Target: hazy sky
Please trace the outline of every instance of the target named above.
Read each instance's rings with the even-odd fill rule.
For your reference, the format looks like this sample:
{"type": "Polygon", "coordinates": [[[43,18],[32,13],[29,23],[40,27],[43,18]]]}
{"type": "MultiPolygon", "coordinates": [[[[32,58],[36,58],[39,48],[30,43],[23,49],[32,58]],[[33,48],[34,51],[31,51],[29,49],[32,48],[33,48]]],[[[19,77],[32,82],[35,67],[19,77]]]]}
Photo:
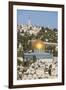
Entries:
{"type": "Polygon", "coordinates": [[[18,8],[17,13],[17,23],[20,24],[28,24],[29,16],[31,20],[31,24],[36,25],[48,27],[53,28],[58,28],[58,14],[55,10],[54,12],[52,11],[43,11],[29,10],[19,10],[18,8]]]}

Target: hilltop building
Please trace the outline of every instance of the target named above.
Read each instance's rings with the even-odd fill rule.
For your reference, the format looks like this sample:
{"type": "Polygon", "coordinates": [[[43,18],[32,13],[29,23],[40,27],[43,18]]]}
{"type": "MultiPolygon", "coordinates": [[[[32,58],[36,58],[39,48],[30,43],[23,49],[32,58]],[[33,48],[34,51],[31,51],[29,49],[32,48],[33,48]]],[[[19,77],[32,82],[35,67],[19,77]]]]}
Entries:
{"type": "Polygon", "coordinates": [[[27,60],[32,60],[34,57],[38,60],[43,60],[44,61],[45,60],[47,62],[52,62],[53,58],[53,54],[48,52],[47,54],[45,51],[45,47],[43,46],[45,46],[43,42],[40,40],[35,40],[37,41],[33,42],[32,46],[33,48],[33,52],[29,53],[30,52],[24,53],[24,58],[25,62],[27,60]]]}

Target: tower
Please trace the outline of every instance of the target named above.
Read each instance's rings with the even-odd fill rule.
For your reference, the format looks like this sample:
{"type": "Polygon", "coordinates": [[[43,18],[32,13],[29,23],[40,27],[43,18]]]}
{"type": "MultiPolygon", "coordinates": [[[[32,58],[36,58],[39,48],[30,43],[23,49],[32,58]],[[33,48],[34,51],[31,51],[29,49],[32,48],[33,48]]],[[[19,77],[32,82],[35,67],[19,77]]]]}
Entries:
{"type": "Polygon", "coordinates": [[[29,17],[28,21],[28,25],[31,25],[31,18],[29,17]]]}
{"type": "Polygon", "coordinates": [[[31,24],[31,18],[29,16],[28,23],[28,29],[30,29],[32,25],[31,24]]]}

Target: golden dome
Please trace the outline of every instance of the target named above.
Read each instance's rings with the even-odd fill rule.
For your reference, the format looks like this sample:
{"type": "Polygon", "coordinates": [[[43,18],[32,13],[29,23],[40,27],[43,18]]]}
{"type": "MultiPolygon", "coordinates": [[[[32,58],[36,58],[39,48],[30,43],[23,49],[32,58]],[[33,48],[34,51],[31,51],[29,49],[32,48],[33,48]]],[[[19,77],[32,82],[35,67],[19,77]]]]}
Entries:
{"type": "Polygon", "coordinates": [[[35,49],[44,49],[45,47],[44,42],[40,40],[36,40],[32,42],[32,48],[35,49]]]}

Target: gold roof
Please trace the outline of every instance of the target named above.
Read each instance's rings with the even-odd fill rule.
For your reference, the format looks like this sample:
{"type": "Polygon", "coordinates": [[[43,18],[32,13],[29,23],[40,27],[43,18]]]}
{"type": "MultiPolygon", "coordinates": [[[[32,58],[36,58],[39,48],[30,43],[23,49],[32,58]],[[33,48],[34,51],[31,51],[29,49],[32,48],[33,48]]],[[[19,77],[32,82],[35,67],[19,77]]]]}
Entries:
{"type": "Polygon", "coordinates": [[[41,40],[39,39],[32,42],[32,48],[35,49],[44,49],[45,47],[44,42],[41,40]]]}

